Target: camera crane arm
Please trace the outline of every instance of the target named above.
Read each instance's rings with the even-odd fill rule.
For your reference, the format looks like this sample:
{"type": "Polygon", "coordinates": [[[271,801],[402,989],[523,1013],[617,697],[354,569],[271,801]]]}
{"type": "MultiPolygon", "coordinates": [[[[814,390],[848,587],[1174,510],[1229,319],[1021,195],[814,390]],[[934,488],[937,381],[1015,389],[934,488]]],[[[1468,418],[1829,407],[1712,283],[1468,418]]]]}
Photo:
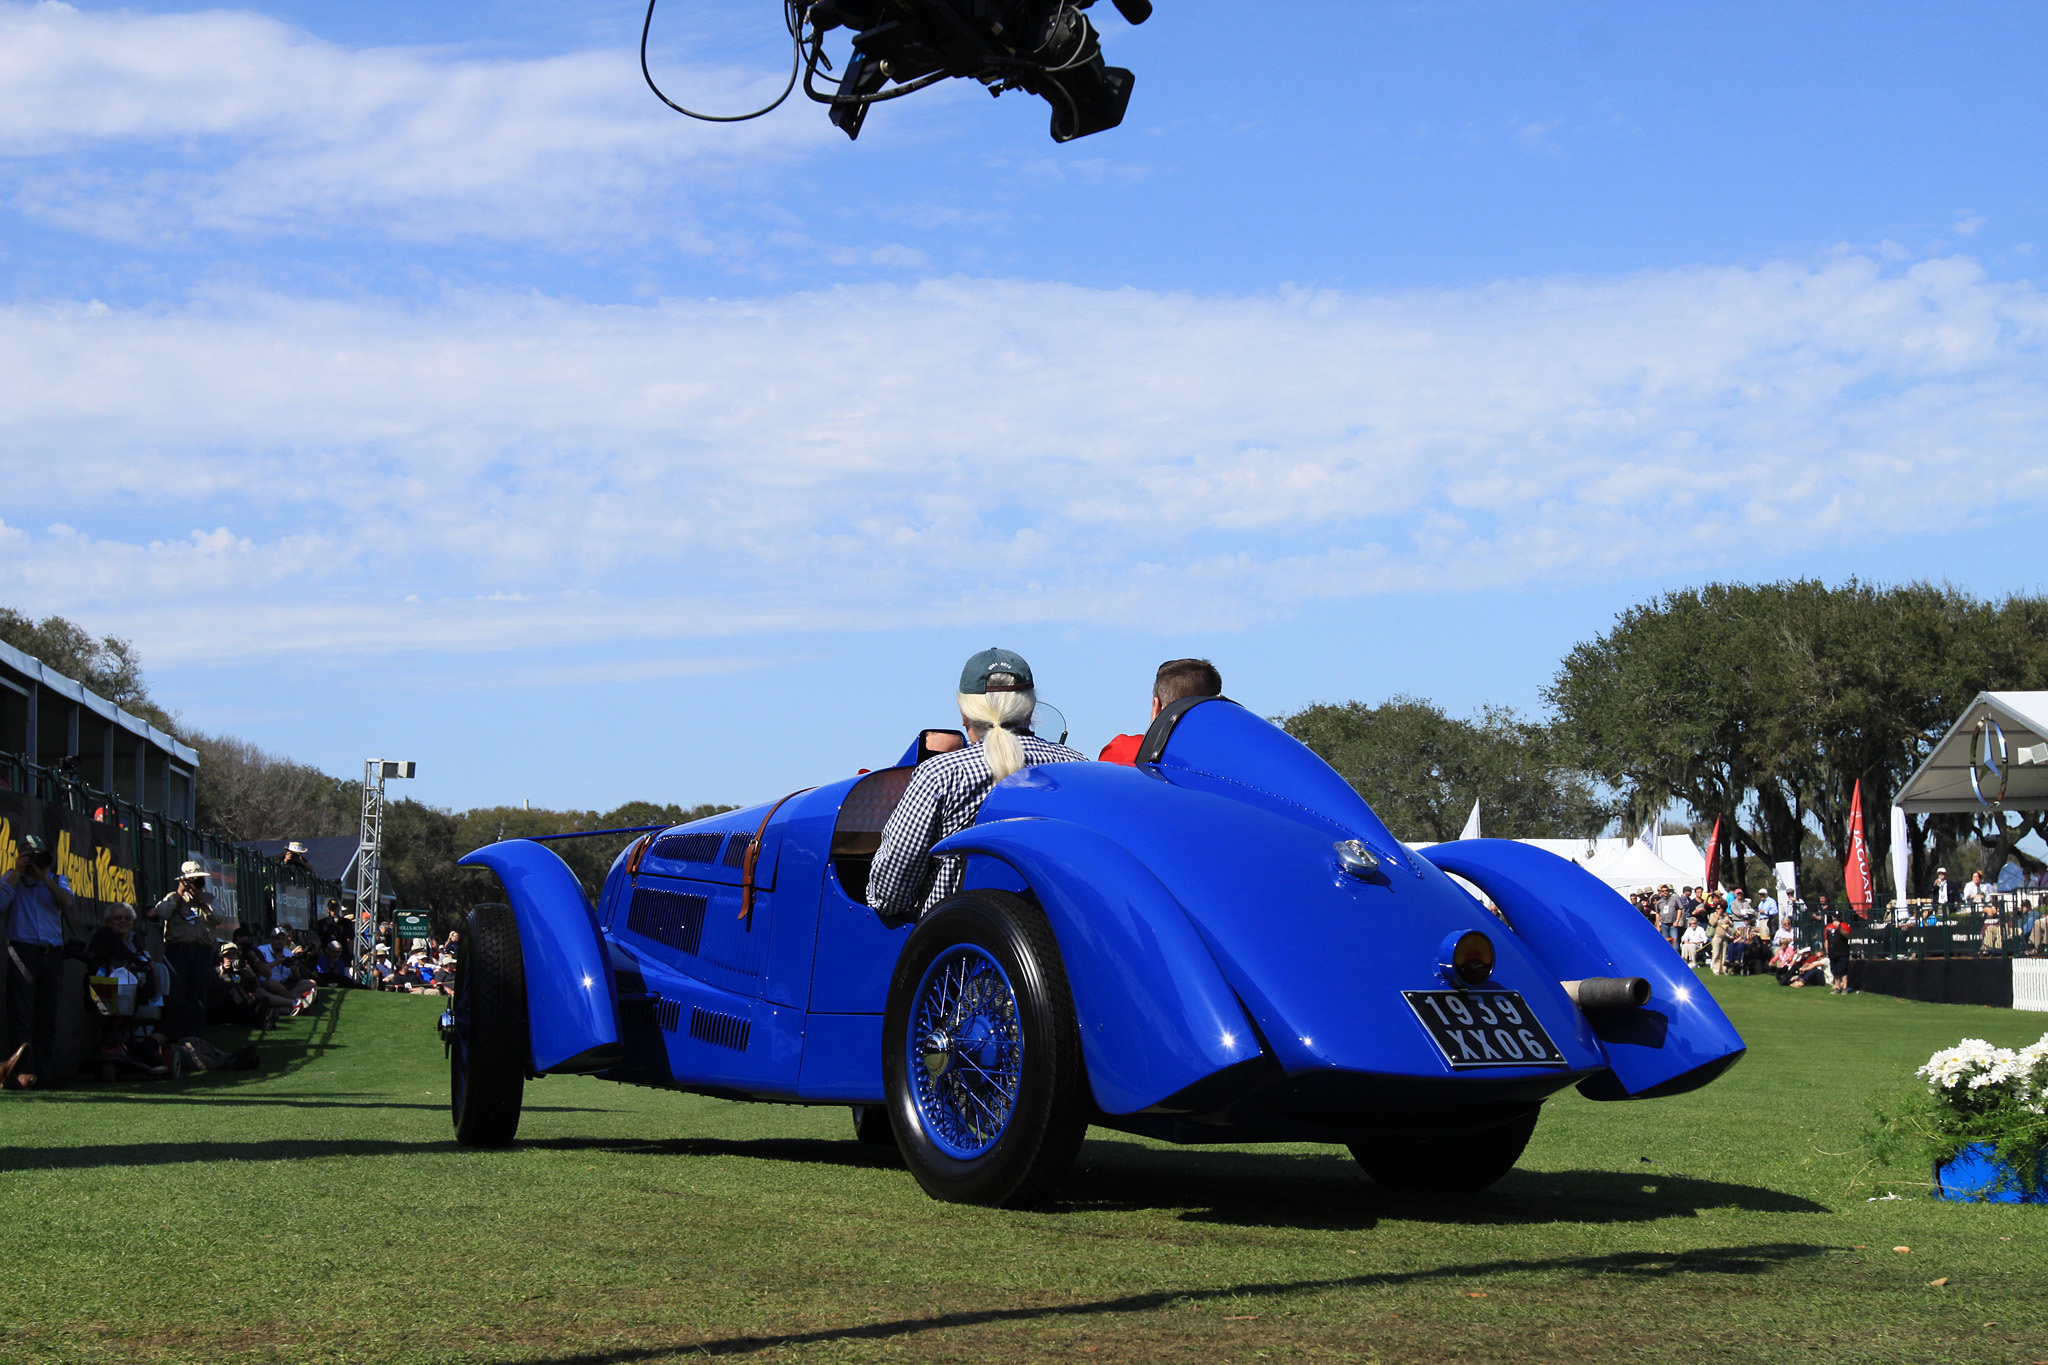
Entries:
{"type": "MultiPolygon", "coordinates": [[[[791,73],[781,94],[763,108],[737,115],[704,114],[669,98],[655,82],[646,55],[656,0],[649,0],[640,45],[642,77],[665,106],[693,118],[711,122],[738,122],[763,116],[786,101],[801,75],[806,97],[828,106],[832,123],[857,139],[869,107],[954,77],[979,80],[995,95],[1018,88],[1045,99],[1052,108],[1051,136],[1059,143],[1117,126],[1123,119],[1135,78],[1131,71],[1104,63],[1098,34],[1084,13],[1095,0],[784,0],[784,16],[793,51],[791,73]],[[825,34],[842,26],[853,33],[853,52],[834,90],[818,88],[818,70],[834,68],[824,49],[825,34]]],[[[1152,0],[1111,0],[1130,24],[1141,24],[1152,15],[1152,0]]]]}

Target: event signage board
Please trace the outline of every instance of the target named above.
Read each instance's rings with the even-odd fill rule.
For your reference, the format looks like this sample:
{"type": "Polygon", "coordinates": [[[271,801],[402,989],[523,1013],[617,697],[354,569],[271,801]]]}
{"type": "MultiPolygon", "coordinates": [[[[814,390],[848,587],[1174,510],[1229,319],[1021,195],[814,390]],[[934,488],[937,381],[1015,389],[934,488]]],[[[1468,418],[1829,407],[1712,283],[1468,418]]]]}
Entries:
{"type": "Polygon", "coordinates": [[[303,930],[311,926],[313,894],[310,887],[290,884],[279,884],[275,891],[278,923],[287,927],[303,930]]]}
{"type": "Polygon", "coordinates": [[[0,792],[0,860],[11,869],[19,856],[24,835],[40,835],[56,860],[54,870],[64,878],[79,903],[69,918],[68,930],[82,937],[101,921],[104,905],[118,901],[135,905],[138,887],[132,839],[118,827],[92,819],[89,815],[13,792],[0,792]]]}
{"type": "Polygon", "coordinates": [[[429,913],[424,911],[411,911],[401,910],[394,913],[394,922],[396,934],[400,939],[413,939],[430,937],[429,913]]]}

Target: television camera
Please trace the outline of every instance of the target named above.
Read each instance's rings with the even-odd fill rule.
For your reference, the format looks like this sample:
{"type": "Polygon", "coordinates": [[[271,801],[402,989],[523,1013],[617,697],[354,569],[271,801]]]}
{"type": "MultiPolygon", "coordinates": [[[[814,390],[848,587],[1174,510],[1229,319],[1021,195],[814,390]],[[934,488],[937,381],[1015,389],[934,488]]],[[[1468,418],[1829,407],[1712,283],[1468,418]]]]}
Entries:
{"type": "MultiPolygon", "coordinates": [[[[994,95],[1016,88],[1045,99],[1051,107],[1051,137],[1061,143],[1117,126],[1123,119],[1135,80],[1130,70],[1105,64],[1098,33],[1085,13],[1095,0],[784,0],[785,24],[792,42],[792,67],[784,92],[764,108],[740,115],[710,115],[687,108],[664,95],[647,66],[647,45],[656,0],[650,0],[641,41],[641,68],[651,90],[672,110],[710,122],[735,122],[762,116],[782,104],[800,80],[807,98],[827,106],[831,123],[857,139],[870,107],[955,77],[978,80],[994,95]],[[851,50],[839,68],[825,50],[826,35],[843,27],[852,35],[851,50]],[[837,75],[821,87],[820,70],[837,75]]],[[[1143,23],[1152,13],[1151,0],[1111,0],[1118,12],[1131,24],[1143,23]]]]}

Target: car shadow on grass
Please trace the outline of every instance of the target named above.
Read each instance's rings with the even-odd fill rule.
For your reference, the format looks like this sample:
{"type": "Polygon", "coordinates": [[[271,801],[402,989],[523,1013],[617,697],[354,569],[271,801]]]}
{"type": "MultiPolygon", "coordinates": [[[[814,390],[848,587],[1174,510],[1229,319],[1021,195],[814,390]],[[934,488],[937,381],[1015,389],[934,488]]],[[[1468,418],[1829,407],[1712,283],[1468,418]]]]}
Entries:
{"type": "Polygon", "coordinates": [[[698,1157],[730,1157],[778,1162],[837,1166],[852,1169],[901,1169],[904,1163],[895,1148],[865,1145],[850,1139],[774,1138],[735,1140],[705,1138],[640,1139],[625,1138],[564,1138],[538,1139],[521,1145],[553,1150],[585,1152],[598,1151],[627,1155],[698,1157]]]}
{"type": "Polygon", "coordinates": [[[1054,1322],[1118,1314],[1144,1313],[1212,1301],[1240,1303],[1245,1299],[1476,1281],[1503,1274],[1543,1274],[1667,1281],[1702,1275],[1760,1275],[1840,1250],[1826,1245],[1778,1242],[1703,1248],[1683,1252],[1627,1251],[1595,1256],[1507,1259],[1341,1277],[1190,1287],[1058,1305],[956,1312],[784,1334],[734,1337],[523,1359],[506,1365],[635,1365],[680,1357],[735,1356],[785,1348],[862,1341],[883,1341],[950,1329],[1013,1323],[1054,1322]]]}
{"type": "MultiPolygon", "coordinates": [[[[221,1086],[185,1086],[181,1080],[102,1085],[81,1083],[67,1090],[47,1092],[34,1097],[34,1102],[48,1105],[149,1103],[162,1105],[195,1104],[231,1107],[273,1107],[315,1109],[410,1110],[448,1112],[448,1102],[403,1102],[384,1100],[373,1094],[353,1094],[346,1092],[303,1092],[290,1096],[267,1096],[220,1093],[221,1086]]],[[[551,1106],[526,1104],[523,1113],[609,1113],[614,1111],[592,1106],[551,1106]]]]}
{"type": "Polygon", "coordinates": [[[1488,1189],[1466,1195],[1396,1191],[1372,1183],[1347,1155],[1188,1150],[1166,1151],[1127,1142],[1099,1141],[1086,1144],[1082,1161],[1059,1190],[1055,1209],[1069,1211],[1177,1210],[1186,1221],[1246,1226],[1359,1230],[1390,1220],[1472,1225],[1611,1224],[1697,1216],[1703,1209],[1728,1208],[1765,1213],[1825,1213],[1826,1205],[1770,1188],[1668,1174],[1631,1171],[1576,1170],[1553,1172],[1514,1170],[1488,1189]]]}

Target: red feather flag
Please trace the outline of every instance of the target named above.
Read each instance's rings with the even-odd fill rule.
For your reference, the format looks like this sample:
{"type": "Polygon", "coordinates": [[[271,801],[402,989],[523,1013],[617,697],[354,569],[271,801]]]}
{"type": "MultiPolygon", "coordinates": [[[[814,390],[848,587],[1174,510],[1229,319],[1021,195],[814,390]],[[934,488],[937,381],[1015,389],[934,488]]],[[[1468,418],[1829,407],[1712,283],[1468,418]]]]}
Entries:
{"type": "Polygon", "coordinates": [[[1859,779],[1854,787],[1849,823],[1849,843],[1848,858],[1844,870],[1846,895],[1851,907],[1859,916],[1868,917],[1875,900],[1871,856],[1866,834],[1859,779]]]}
{"type": "Polygon", "coordinates": [[[1718,876],[1718,863],[1721,850],[1722,828],[1721,817],[1717,815],[1710,836],[1705,855],[1705,884],[1707,889],[1716,889],[1721,885],[1718,876]]]}

